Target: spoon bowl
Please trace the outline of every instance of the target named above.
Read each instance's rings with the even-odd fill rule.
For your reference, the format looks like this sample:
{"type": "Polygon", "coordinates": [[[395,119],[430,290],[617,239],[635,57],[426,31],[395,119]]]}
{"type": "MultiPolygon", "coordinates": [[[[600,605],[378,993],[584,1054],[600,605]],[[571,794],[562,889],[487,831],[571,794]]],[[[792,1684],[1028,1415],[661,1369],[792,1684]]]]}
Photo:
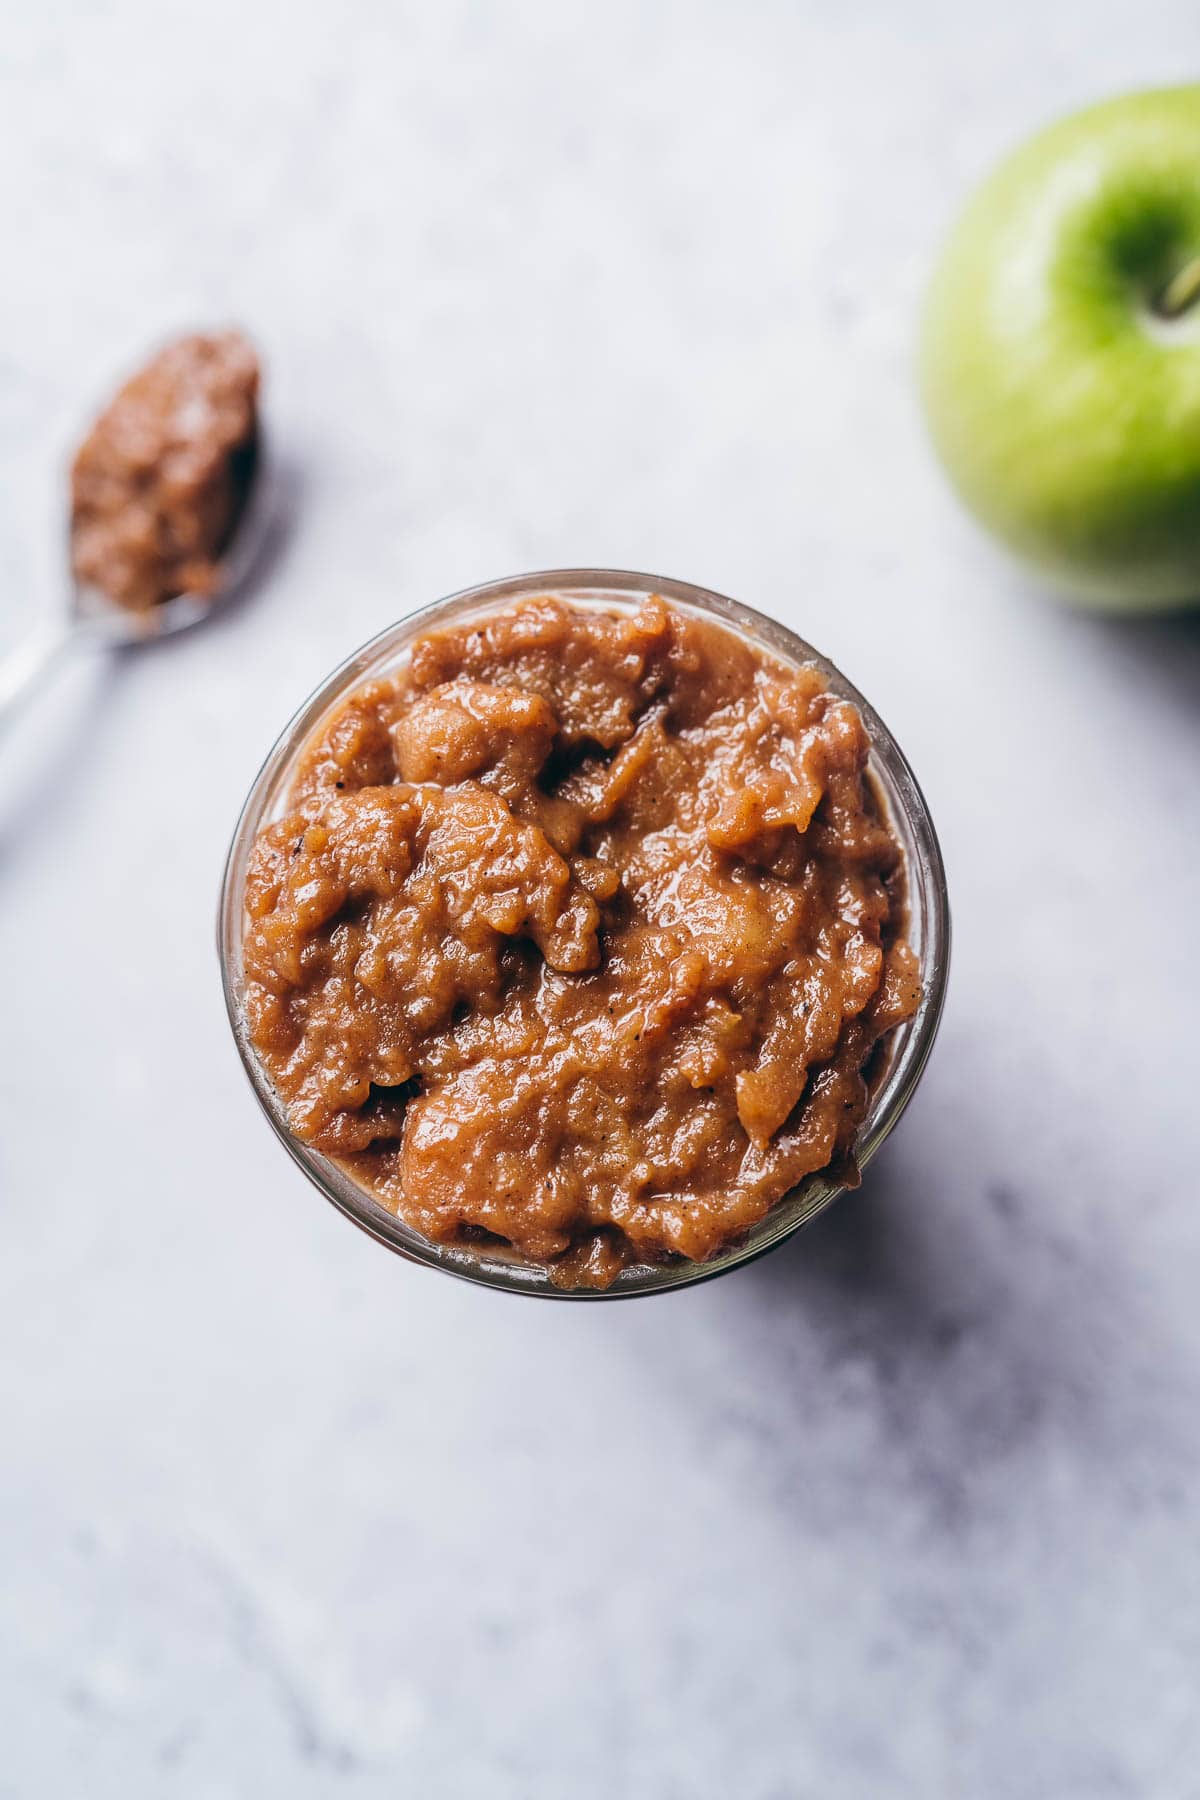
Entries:
{"type": "Polygon", "coordinates": [[[218,576],[212,591],[203,595],[183,592],[149,609],[139,610],[123,606],[95,584],[74,581],[65,611],[0,657],[0,728],[19,709],[41,680],[73,646],[89,641],[111,649],[154,642],[199,624],[245,590],[258,565],[273,528],[276,494],[267,442],[260,421],[247,460],[242,499],[227,542],[218,559],[218,576]]]}
{"type": "Polygon", "coordinates": [[[75,581],[68,613],[73,624],[114,645],[134,644],[153,639],[157,640],[203,622],[244,588],[258,563],[270,533],[274,510],[274,495],[267,441],[260,423],[243,474],[243,495],[227,542],[219,558],[217,582],[207,594],[182,592],[151,608],[138,610],[121,605],[100,587],[75,581]]]}

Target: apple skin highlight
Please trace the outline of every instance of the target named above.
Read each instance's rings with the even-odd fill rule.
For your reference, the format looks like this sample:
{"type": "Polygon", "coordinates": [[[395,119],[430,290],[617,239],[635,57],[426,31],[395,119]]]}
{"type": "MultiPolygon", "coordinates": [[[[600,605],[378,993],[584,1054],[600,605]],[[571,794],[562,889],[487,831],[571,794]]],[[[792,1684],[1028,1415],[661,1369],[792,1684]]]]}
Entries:
{"type": "Polygon", "coordinates": [[[921,329],[919,384],[935,448],[958,494],[983,524],[1069,598],[1114,611],[1156,610],[1200,604],[1200,84],[1128,96],[1096,105],[1049,128],[1018,149],[974,193],[952,231],[930,286],[921,329]]]}

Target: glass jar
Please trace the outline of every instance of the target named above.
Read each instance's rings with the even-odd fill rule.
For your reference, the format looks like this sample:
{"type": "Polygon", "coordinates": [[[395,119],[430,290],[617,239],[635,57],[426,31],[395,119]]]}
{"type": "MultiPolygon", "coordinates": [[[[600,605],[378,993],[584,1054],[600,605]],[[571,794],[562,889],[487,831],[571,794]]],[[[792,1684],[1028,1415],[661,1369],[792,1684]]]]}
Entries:
{"type": "Polygon", "coordinates": [[[682,582],[615,570],[575,569],[512,577],[468,589],[413,613],[360,648],[324,681],[282,732],[251,789],[236,828],[224,875],[219,922],[219,955],[229,1018],[247,1074],[269,1122],[295,1162],[329,1201],[376,1240],[406,1258],[493,1288],[549,1298],[592,1301],[654,1294],[721,1275],[782,1243],[844,1192],[844,1184],[818,1172],[776,1204],[743,1240],[702,1263],[682,1261],[627,1267],[607,1290],[562,1290],[553,1285],[546,1270],[493,1247],[434,1244],[392,1213],[329,1158],[297,1138],[247,1036],[243,1005],[244,888],[249,854],[261,828],[284,814],[296,757],[329,713],[362,682],[392,673],[403,663],[414,641],[431,629],[448,627],[539,594],[553,593],[583,605],[629,609],[656,593],[682,611],[715,619],[786,663],[816,665],[832,692],[856,704],[870,739],[870,769],[907,863],[910,941],[922,969],[923,993],[917,1013],[883,1041],[883,1056],[856,1144],[857,1163],[865,1168],[905,1109],[930,1053],[940,1018],[948,971],[950,922],[942,856],[926,803],[903,753],[873,708],[827,659],[779,623],[733,600],[682,582]]]}

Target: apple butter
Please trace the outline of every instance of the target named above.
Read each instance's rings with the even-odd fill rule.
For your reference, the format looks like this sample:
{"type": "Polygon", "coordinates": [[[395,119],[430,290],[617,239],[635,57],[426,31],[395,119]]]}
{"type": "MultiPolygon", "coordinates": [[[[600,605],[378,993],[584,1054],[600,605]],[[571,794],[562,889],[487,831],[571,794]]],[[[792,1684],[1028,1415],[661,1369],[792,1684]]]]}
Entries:
{"type": "Polygon", "coordinates": [[[231,539],[248,492],[257,454],[259,365],[254,349],[242,334],[229,330],[216,335],[189,335],[163,349],[118,391],[77,452],[72,469],[72,564],[77,581],[100,590],[119,605],[144,613],[181,594],[211,597],[219,582],[221,556],[231,539]]]}
{"type": "Polygon", "coordinates": [[[647,599],[637,611],[605,611],[546,596],[419,639],[399,673],[364,685],[339,704],[297,757],[286,816],[260,831],[246,878],[245,1001],[248,1034],[298,1137],[336,1159],[385,1205],[430,1239],[469,1244],[502,1241],[565,1286],[607,1286],[628,1262],[707,1258],[739,1238],[804,1177],[827,1168],[849,1182],[877,1044],[918,1006],[921,975],[906,936],[904,860],[867,770],[868,738],[857,708],[829,692],[818,669],[779,661],[726,628],[647,599]]]}

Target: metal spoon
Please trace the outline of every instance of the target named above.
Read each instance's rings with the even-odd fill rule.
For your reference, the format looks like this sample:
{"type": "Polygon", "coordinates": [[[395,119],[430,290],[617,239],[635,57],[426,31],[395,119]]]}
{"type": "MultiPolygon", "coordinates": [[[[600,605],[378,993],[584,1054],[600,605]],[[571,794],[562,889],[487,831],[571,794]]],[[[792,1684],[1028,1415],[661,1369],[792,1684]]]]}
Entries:
{"type": "Polygon", "coordinates": [[[66,613],[35,631],[0,658],[0,727],[12,716],[39,682],[77,646],[91,644],[110,649],[151,642],[201,622],[243,588],[257,563],[269,532],[272,513],[272,486],[265,443],[260,422],[254,450],[254,459],[231,539],[221,557],[215,590],[203,596],[182,593],[144,612],[122,606],[98,588],[74,582],[66,613]]]}

